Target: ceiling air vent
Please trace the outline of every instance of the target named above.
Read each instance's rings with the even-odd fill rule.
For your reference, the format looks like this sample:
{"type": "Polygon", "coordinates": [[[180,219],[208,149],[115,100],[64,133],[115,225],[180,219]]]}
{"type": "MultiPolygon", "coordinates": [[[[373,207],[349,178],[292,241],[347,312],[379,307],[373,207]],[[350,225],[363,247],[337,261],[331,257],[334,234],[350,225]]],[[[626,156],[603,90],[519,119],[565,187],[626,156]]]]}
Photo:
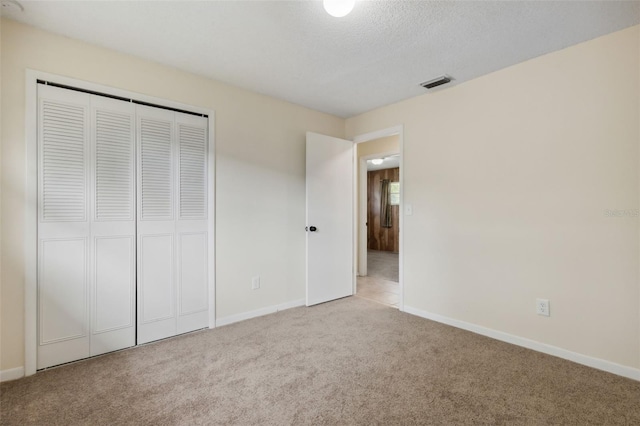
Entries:
{"type": "Polygon", "coordinates": [[[423,87],[427,89],[432,89],[438,86],[443,85],[448,83],[452,81],[451,77],[445,76],[441,76],[434,79],[419,84],[423,87]]]}

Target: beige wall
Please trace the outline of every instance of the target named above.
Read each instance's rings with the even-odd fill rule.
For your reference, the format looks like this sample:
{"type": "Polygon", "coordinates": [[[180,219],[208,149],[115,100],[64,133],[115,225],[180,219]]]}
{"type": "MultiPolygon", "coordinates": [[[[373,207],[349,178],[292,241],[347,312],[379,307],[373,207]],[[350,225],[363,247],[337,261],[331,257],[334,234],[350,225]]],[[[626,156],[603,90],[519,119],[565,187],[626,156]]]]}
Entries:
{"type": "Polygon", "coordinates": [[[339,137],[343,136],[344,120],[144,60],[48,33],[3,19],[1,36],[2,68],[2,214],[1,357],[0,370],[23,366],[23,264],[24,201],[25,171],[24,119],[25,68],[34,69],[215,110],[216,116],[216,244],[217,314],[219,318],[304,298],[305,196],[305,134],[307,130],[339,137]],[[251,291],[251,276],[261,274],[261,290],[251,291]]]}
{"type": "Polygon", "coordinates": [[[413,205],[413,216],[405,216],[404,249],[405,305],[424,311],[479,325],[630,367],[640,368],[640,345],[639,228],[638,217],[605,217],[605,209],[639,209],[639,27],[634,27],[522,63],[463,84],[384,107],[347,120],[347,138],[404,123],[404,201],[413,205]],[[535,298],[550,298],[551,318],[535,315],[535,298]]]}

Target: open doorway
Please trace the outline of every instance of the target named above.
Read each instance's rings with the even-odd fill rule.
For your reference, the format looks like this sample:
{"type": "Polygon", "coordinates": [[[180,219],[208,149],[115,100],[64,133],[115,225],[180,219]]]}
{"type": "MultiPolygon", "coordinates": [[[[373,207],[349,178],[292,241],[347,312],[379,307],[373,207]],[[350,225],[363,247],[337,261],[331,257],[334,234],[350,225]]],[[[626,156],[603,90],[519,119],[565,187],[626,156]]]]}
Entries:
{"type": "Polygon", "coordinates": [[[356,145],[358,187],[358,274],[355,295],[396,308],[400,307],[400,207],[400,159],[400,134],[395,134],[365,141],[356,145]]]}

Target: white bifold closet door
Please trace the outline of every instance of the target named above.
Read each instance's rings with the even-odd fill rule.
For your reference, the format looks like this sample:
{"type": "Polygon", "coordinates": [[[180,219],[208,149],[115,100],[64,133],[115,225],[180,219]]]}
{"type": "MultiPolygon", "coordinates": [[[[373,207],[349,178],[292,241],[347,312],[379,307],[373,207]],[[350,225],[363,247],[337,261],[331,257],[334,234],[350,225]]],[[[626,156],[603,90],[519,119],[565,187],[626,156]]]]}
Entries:
{"type": "Polygon", "coordinates": [[[43,368],[135,345],[135,272],[136,264],[135,241],[135,107],[130,103],[49,86],[38,85],[38,155],[39,159],[38,240],[38,343],[37,368],[43,368]]]}
{"type": "Polygon", "coordinates": [[[172,111],[137,105],[138,193],[137,215],[138,233],[138,344],[144,343],[207,327],[209,306],[207,245],[208,239],[207,210],[207,199],[208,135],[206,118],[172,111]]]}
{"type": "Polygon", "coordinates": [[[210,307],[208,257],[208,118],[39,84],[38,89],[38,339],[37,369],[44,368],[207,327],[210,307]]]}

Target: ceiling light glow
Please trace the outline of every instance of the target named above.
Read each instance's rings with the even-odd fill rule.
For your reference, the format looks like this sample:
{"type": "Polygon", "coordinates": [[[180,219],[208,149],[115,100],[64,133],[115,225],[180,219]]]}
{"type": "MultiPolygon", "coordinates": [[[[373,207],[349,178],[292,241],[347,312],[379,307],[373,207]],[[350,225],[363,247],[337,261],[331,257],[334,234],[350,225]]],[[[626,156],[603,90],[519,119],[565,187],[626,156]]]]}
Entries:
{"type": "Polygon", "coordinates": [[[323,5],[327,13],[335,17],[343,17],[350,13],[353,9],[355,4],[355,0],[323,0],[323,5]]]}
{"type": "Polygon", "coordinates": [[[378,165],[382,164],[384,160],[382,159],[375,159],[371,160],[372,164],[377,165],[378,165]]]}
{"type": "Polygon", "coordinates": [[[11,12],[11,11],[16,12],[24,12],[24,7],[16,0],[2,0],[1,3],[2,9],[0,10],[11,12]]]}

